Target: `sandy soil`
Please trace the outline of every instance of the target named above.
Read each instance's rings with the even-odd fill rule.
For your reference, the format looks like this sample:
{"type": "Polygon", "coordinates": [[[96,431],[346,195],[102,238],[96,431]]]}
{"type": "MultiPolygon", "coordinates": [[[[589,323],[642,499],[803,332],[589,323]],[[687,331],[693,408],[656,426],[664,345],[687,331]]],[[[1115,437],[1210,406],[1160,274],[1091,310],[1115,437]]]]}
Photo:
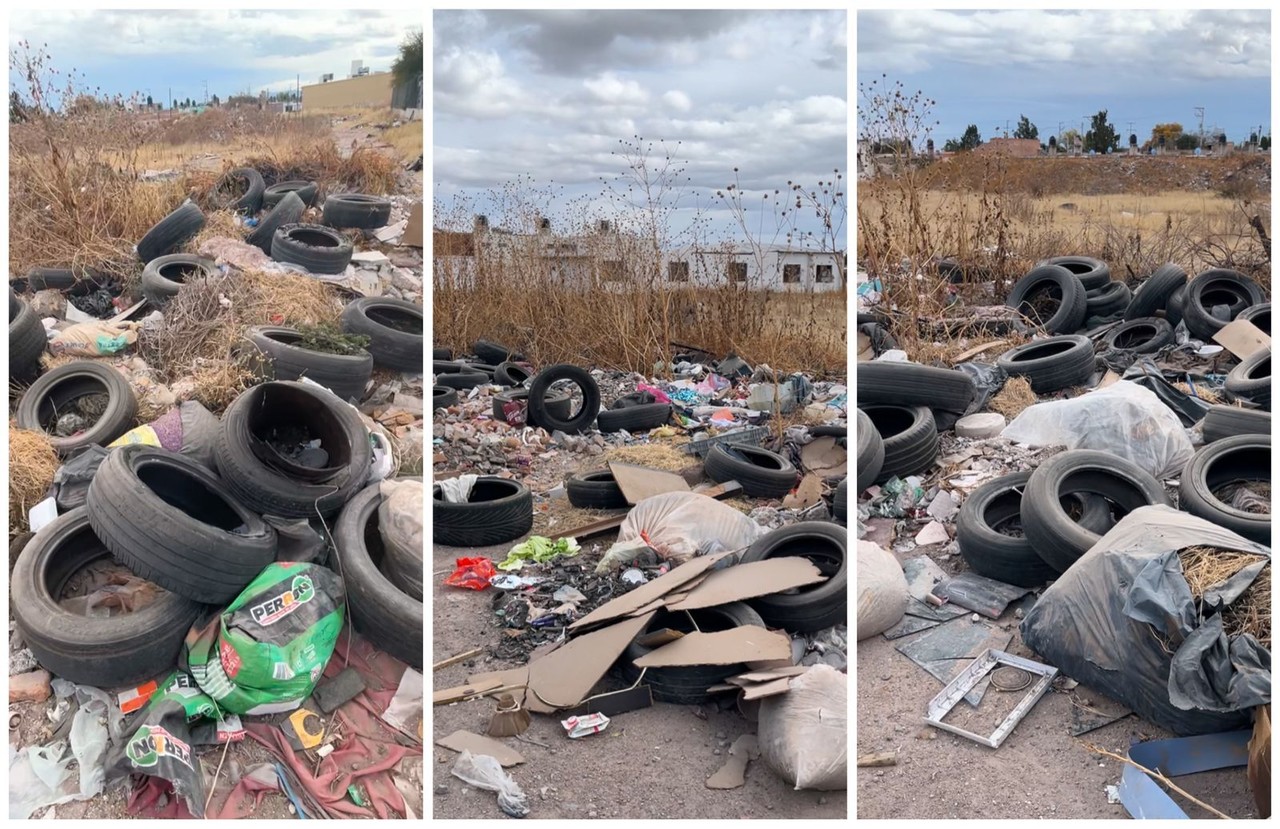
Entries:
{"type": "MultiPolygon", "coordinates": [[[[504,741],[521,752],[527,762],[507,770],[529,798],[530,818],[787,818],[830,819],[848,816],[847,792],[794,791],[759,760],[748,767],[743,788],[710,791],[703,782],[723,765],[727,744],[755,728],[734,709],[722,711],[714,703],[696,707],[655,703],[655,707],[616,716],[605,733],[570,742],[556,718],[534,715],[532,727],[523,736],[546,745],[536,745],[513,738],[504,741]]],[[[433,663],[478,647],[493,647],[502,633],[491,623],[490,594],[445,587],[443,581],[460,555],[501,557],[511,545],[494,548],[463,549],[434,546],[432,554],[433,663]]],[[[494,793],[474,789],[449,773],[458,754],[435,746],[433,818],[502,818],[494,793]]],[[[433,731],[436,740],[462,728],[483,734],[493,711],[492,701],[479,700],[434,708],[433,731]]],[[[450,666],[434,673],[433,688],[463,684],[468,674],[517,666],[482,656],[469,662],[450,666]]],[[[589,539],[609,545],[613,534],[589,539]]]]}
{"type": "MultiPolygon", "coordinates": [[[[1124,806],[1108,804],[1105,786],[1118,784],[1123,763],[1087,751],[1086,742],[1121,755],[1132,741],[1168,738],[1174,736],[1132,715],[1075,739],[1069,735],[1073,697],[1086,705],[1092,694],[1082,685],[1069,692],[1050,691],[1019,724],[999,749],[992,749],[923,724],[927,704],[943,685],[894,648],[913,637],[889,641],[878,635],[858,644],[856,661],[857,691],[857,754],[897,751],[897,766],[857,769],[857,817],[910,819],[1126,818],[1124,806]]],[[[1235,818],[1257,817],[1243,768],[1180,777],[1177,784],[1235,818]]],[[[1022,696],[988,691],[970,729],[989,734],[1016,703],[1001,698],[1022,696]]],[[[1035,655],[1022,645],[1012,609],[996,622],[1013,634],[1011,653],[1034,659],[1035,655]]],[[[1192,818],[1212,817],[1208,813],[1176,797],[1192,818]]],[[[956,624],[968,624],[963,616],[956,624]]]]}

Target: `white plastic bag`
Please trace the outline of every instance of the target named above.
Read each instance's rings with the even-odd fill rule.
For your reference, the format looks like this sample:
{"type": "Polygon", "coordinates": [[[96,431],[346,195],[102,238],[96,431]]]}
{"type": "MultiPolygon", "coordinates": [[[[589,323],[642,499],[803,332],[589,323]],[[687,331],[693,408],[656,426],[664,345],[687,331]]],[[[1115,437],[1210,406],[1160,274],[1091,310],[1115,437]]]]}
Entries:
{"type": "Polygon", "coordinates": [[[420,600],[423,594],[424,519],[423,514],[423,484],[418,481],[389,481],[381,481],[380,490],[383,498],[378,510],[378,524],[385,548],[382,570],[389,580],[408,595],[420,600]]]}
{"type": "Polygon", "coordinates": [[[517,783],[503,769],[500,764],[494,757],[487,755],[474,755],[464,750],[454,764],[451,773],[465,782],[478,788],[498,792],[498,805],[505,814],[518,818],[524,818],[529,812],[526,797],[517,783]]]}
{"type": "Polygon", "coordinates": [[[847,675],[825,664],[817,664],[793,680],[788,693],[762,698],[758,719],[758,740],[762,759],[783,779],[798,789],[831,791],[847,789],[847,675]]]}
{"type": "Polygon", "coordinates": [[[737,510],[708,496],[691,492],[671,492],[646,498],[634,507],[621,525],[618,538],[596,568],[597,573],[607,572],[634,558],[637,552],[647,547],[654,549],[660,558],[678,564],[697,556],[723,551],[745,549],[766,530],[737,510]]]}
{"type": "Polygon", "coordinates": [[[1032,447],[1062,445],[1070,449],[1090,449],[1103,451],[1134,463],[1157,478],[1175,476],[1190,459],[1194,451],[1190,440],[1178,417],[1150,390],[1134,383],[1122,380],[1076,398],[1036,404],[1023,411],[1002,431],[1001,436],[1032,447]]]}
{"type": "Polygon", "coordinates": [[[858,592],[857,639],[859,641],[883,632],[899,622],[904,614],[910,598],[906,579],[901,566],[893,555],[873,542],[859,540],[857,546],[857,588],[858,592]]]}

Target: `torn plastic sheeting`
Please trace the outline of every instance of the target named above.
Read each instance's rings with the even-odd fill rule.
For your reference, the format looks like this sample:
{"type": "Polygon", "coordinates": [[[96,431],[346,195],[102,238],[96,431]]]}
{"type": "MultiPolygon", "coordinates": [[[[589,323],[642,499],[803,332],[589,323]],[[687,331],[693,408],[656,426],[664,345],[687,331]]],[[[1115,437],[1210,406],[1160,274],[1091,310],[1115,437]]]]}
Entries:
{"type": "Polygon", "coordinates": [[[454,478],[436,481],[434,485],[439,487],[442,499],[447,503],[467,503],[470,493],[476,481],[480,476],[473,474],[465,474],[454,478]]]}
{"type": "Polygon", "coordinates": [[[484,790],[498,792],[498,807],[506,814],[512,817],[522,818],[530,813],[526,797],[517,782],[504,771],[496,759],[486,755],[473,755],[467,751],[463,751],[452,767],[451,773],[468,784],[484,790]]]}
{"type": "Polygon", "coordinates": [[[977,362],[968,362],[955,366],[955,369],[969,376],[976,390],[974,398],[965,411],[966,415],[984,411],[990,398],[1000,391],[1008,378],[1007,372],[997,365],[988,364],[977,362]]]}
{"type": "Polygon", "coordinates": [[[1127,515],[1042,594],[1020,626],[1025,644],[1071,677],[1135,711],[1140,716],[1180,736],[1221,732],[1247,724],[1252,706],[1270,701],[1270,652],[1246,634],[1229,641],[1212,622],[1218,613],[1200,621],[1176,551],[1193,546],[1206,546],[1270,557],[1269,549],[1207,521],[1166,506],[1146,506],[1127,515]]]}
{"type": "Polygon", "coordinates": [[[101,700],[93,699],[78,708],[73,716],[68,743],[60,740],[49,745],[28,747],[10,755],[10,819],[26,819],[38,808],[76,800],[87,800],[102,792],[105,786],[105,759],[108,747],[108,732],[105,726],[106,710],[101,700]],[[77,791],[70,766],[73,762],[79,767],[79,785],[77,791]]]}
{"type": "MultiPolygon", "coordinates": [[[[1128,758],[1141,765],[1170,777],[1220,769],[1246,766],[1248,762],[1248,743],[1252,732],[1248,730],[1136,743],[1130,746],[1128,758]]],[[[1137,819],[1187,819],[1189,815],[1148,775],[1135,767],[1125,764],[1119,786],[1120,800],[1130,815],[1137,819]]]]}
{"type": "Polygon", "coordinates": [[[417,735],[423,721],[424,705],[423,675],[412,668],[407,668],[390,703],[381,716],[384,721],[406,735],[412,737],[417,735]]]}
{"type": "MultiPolygon", "coordinates": [[[[1177,415],[1184,426],[1189,427],[1200,421],[1211,407],[1210,403],[1197,396],[1187,395],[1167,380],[1152,360],[1146,358],[1136,362],[1123,372],[1122,379],[1149,389],[1170,409],[1177,415]]],[[[1187,374],[1186,380],[1190,388],[1194,391],[1197,383],[1187,374]]]]}

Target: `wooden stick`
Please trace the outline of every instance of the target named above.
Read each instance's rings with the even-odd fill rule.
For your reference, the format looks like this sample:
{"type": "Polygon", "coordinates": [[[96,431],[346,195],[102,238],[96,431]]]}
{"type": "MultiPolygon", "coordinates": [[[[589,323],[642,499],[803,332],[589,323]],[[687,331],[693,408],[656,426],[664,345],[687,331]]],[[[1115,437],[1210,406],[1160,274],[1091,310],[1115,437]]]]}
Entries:
{"type": "Polygon", "coordinates": [[[1179,787],[1157,770],[1151,770],[1128,758],[1111,752],[1089,743],[1085,743],[1086,748],[1095,753],[1115,759],[1132,766],[1163,783],[1176,792],[1194,803],[1222,819],[1232,819],[1231,817],[1193,796],[1179,787]]]}
{"type": "Polygon", "coordinates": [[[896,766],[896,752],[882,752],[862,755],[859,755],[857,759],[857,767],[875,767],[896,766]]]}
{"type": "Polygon", "coordinates": [[[484,649],[479,647],[453,656],[433,664],[433,671],[461,662],[478,655],[482,654],[484,649]]]}

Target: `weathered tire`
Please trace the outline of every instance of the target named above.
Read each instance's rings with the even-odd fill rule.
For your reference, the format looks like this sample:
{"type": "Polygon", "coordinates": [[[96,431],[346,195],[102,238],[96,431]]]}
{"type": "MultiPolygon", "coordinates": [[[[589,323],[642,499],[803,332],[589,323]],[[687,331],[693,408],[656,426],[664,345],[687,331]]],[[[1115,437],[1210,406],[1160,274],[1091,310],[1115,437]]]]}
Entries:
{"type": "Polygon", "coordinates": [[[590,430],[600,410],[601,397],[598,385],[588,370],[569,364],[557,364],[542,370],[529,385],[527,421],[532,425],[539,426],[549,431],[559,430],[568,434],[579,434],[590,430]],[[583,393],[583,403],[580,409],[569,417],[558,417],[549,404],[547,393],[553,383],[563,380],[572,381],[583,393]]]}
{"type": "Polygon", "coordinates": [[[349,193],[345,194],[333,194],[326,197],[323,207],[323,221],[333,227],[371,229],[385,227],[390,219],[391,203],[387,199],[364,194],[349,193]]]}
{"type": "Polygon", "coordinates": [[[312,181],[290,180],[275,184],[265,188],[263,196],[263,207],[274,207],[290,193],[296,194],[306,206],[313,206],[318,192],[317,182],[312,181]]]}
{"type": "MultiPolygon", "coordinates": [[[[570,396],[566,393],[555,391],[548,393],[545,405],[554,418],[561,421],[569,419],[572,413],[570,396]]],[[[492,411],[494,419],[506,423],[507,419],[503,407],[504,403],[522,399],[527,400],[529,393],[527,389],[510,389],[493,395],[492,411]]]]}
{"type": "Polygon", "coordinates": [[[1184,316],[1184,321],[1191,335],[1202,340],[1208,340],[1221,328],[1250,306],[1263,303],[1266,299],[1263,290],[1254,280],[1236,270],[1216,268],[1201,272],[1188,283],[1184,316]],[[1210,310],[1217,305],[1228,305],[1230,320],[1220,320],[1211,315],[1210,310]]]}
{"type": "Polygon", "coordinates": [[[138,575],[180,595],[211,604],[228,603],[276,557],[278,535],[270,525],[241,505],[231,490],[203,465],[176,453],[142,444],[115,448],[106,456],[90,484],[86,502],[90,526],[115,557],[138,575]]]}
{"type": "Polygon", "coordinates": [[[975,385],[969,375],[961,371],[900,362],[870,361],[858,364],[856,375],[857,397],[859,403],[884,403],[902,406],[925,405],[938,410],[961,413],[967,410],[977,393],[975,385]]]}
{"type": "Polygon", "coordinates": [[[58,517],[28,541],[16,560],[10,579],[10,606],[25,644],[49,673],[71,682],[111,690],[157,677],[175,665],[187,631],[203,608],[201,604],[173,592],[161,591],[154,600],[137,610],[103,618],[83,616],[67,611],[59,602],[63,588],[75,573],[92,562],[112,555],[89,525],[87,509],[81,506],[58,517]]]}
{"type": "Polygon", "coordinates": [[[1214,405],[1209,408],[1202,422],[1202,430],[1205,443],[1210,443],[1238,435],[1260,434],[1265,435],[1271,434],[1271,414],[1267,412],[1223,405],[1214,405]]]}
{"type": "Polygon", "coordinates": [[[193,280],[218,276],[221,271],[214,260],[190,254],[169,254],[154,259],[147,263],[141,277],[141,290],[144,297],[157,309],[163,309],[170,299],[178,294],[184,285],[193,280]]]}
{"type": "Polygon", "coordinates": [[[380,297],[366,297],[349,302],[340,316],[341,327],[344,332],[366,336],[371,340],[367,348],[375,364],[407,373],[423,373],[424,353],[424,324],[422,307],[404,300],[380,297]]]}
{"type": "Polygon", "coordinates": [[[477,371],[464,371],[453,373],[449,373],[438,375],[435,384],[461,390],[468,390],[481,385],[486,385],[490,383],[490,378],[487,374],[477,371]]]}
{"type": "Polygon", "coordinates": [[[1104,337],[1104,342],[1110,350],[1142,354],[1153,353],[1174,342],[1174,329],[1168,321],[1154,317],[1127,320],[1113,329],[1104,337]]]}
{"type": "Polygon", "coordinates": [[[423,666],[423,645],[424,615],[423,602],[398,589],[378,568],[385,551],[379,527],[378,509],[382,501],[379,484],[374,483],[357,493],[341,511],[334,529],[334,545],[354,628],[379,648],[419,671],[423,666]]]}
{"type": "Polygon", "coordinates": [[[432,525],[433,541],[439,544],[458,547],[483,547],[512,541],[525,535],[532,527],[533,516],[532,495],[524,485],[516,481],[490,476],[481,476],[475,482],[469,500],[464,503],[449,503],[443,500],[439,485],[433,486],[433,512],[432,525]]]}
{"type": "Polygon", "coordinates": [[[1249,321],[1270,337],[1270,307],[1271,303],[1266,302],[1251,306],[1240,313],[1237,319],[1243,319],[1249,321]]]}
{"type": "Polygon", "coordinates": [[[447,373],[457,373],[464,370],[464,366],[463,362],[442,360],[433,360],[432,373],[436,375],[447,373]]]}
{"type": "Polygon", "coordinates": [[[207,197],[209,205],[214,209],[230,209],[249,215],[257,213],[262,207],[264,194],[266,187],[263,177],[256,169],[244,167],[231,170],[215,182],[207,197]],[[237,190],[227,191],[236,179],[244,183],[243,192],[237,195],[237,190]]]}
{"type": "Polygon", "coordinates": [[[1021,504],[1023,529],[1032,546],[1044,561],[1060,573],[1064,572],[1102,536],[1082,526],[1072,519],[1062,504],[1063,497],[1074,492],[1101,495],[1117,507],[1120,518],[1139,507],[1156,504],[1173,506],[1159,481],[1132,462],[1098,450],[1067,450],[1042,463],[1032,474],[1024,491],[1021,504]]]}
{"type": "Polygon", "coordinates": [[[997,360],[997,366],[1006,371],[1009,376],[1023,376],[1028,380],[1036,393],[1045,393],[1083,384],[1088,381],[1094,372],[1096,361],[1093,342],[1084,335],[1061,335],[1027,343],[1004,352],[997,360]]]}
{"type": "Polygon", "coordinates": [[[1132,295],[1130,290],[1124,282],[1108,282],[1103,287],[1086,292],[1086,320],[1093,317],[1102,318],[1108,318],[1122,315],[1129,305],[1132,295]]]}
{"type": "Polygon", "coordinates": [[[794,465],[782,455],[756,447],[718,443],[711,447],[704,461],[704,470],[708,477],[719,483],[736,481],[742,485],[743,492],[751,497],[772,498],[781,498],[789,493],[796,484],[799,475],[794,465]]]}
{"type": "Polygon", "coordinates": [[[44,433],[55,450],[65,456],[83,447],[95,444],[104,446],[134,427],[137,405],[135,393],[124,375],[106,363],[89,360],[76,360],[46,372],[27,389],[18,403],[16,418],[19,428],[44,433]],[[94,424],[80,434],[61,438],[45,430],[45,426],[57,411],[64,411],[71,402],[89,394],[107,394],[107,405],[94,424]]]}
{"type": "MultiPolygon", "coordinates": [[[[1032,472],[1024,471],[1003,476],[988,482],[974,490],[965,500],[956,519],[956,538],[962,556],[975,574],[1024,587],[1037,587],[1057,577],[1058,573],[1036,553],[1031,543],[1024,535],[1016,536],[1001,532],[1001,528],[1014,523],[1021,525],[1021,515],[1023,492],[1032,472]]],[[[1072,494],[1064,497],[1062,505],[1080,514],[1074,521],[1095,533],[1105,533],[1113,525],[1105,499],[1072,494]]]]}
{"type": "Polygon", "coordinates": [[[1006,305],[1015,309],[1033,325],[1051,333],[1073,333],[1084,324],[1086,310],[1086,292],[1078,277],[1066,268],[1058,265],[1045,265],[1034,269],[1015,284],[1008,297],[1006,305]],[[1036,304],[1049,307],[1035,308],[1036,304]]]}
{"type": "Polygon", "coordinates": [[[453,356],[451,349],[443,347],[433,347],[432,352],[432,357],[433,361],[451,361],[453,356]]]}
{"type": "Polygon", "coordinates": [[[857,443],[856,480],[857,490],[860,494],[876,482],[884,462],[884,445],[881,435],[865,412],[857,408],[855,430],[857,443]]]}
{"type": "Polygon", "coordinates": [[[494,380],[497,384],[510,387],[519,387],[532,377],[531,372],[517,363],[510,361],[504,361],[498,365],[494,371],[494,380]]]}
{"type": "Polygon", "coordinates": [[[847,496],[848,492],[847,487],[847,477],[840,481],[834,491],[832,501],[832,514],[833,520],[841,524],[847,524],[847,496]]]}
{"type": "Polygon", "coordinates": [[[371,355],[363,351],[357,355],[339,355],[308,350],[294,344],[302,340],[302,334],[294,329],[281,326],[253,326],[246,330],[246,338],[264,359],[267,379],[282,380],[298,380],[305,377],[327,387],[343,400],[362,400],[372,372],[373,362],[371,355]]]}
{"type": "Polygon", "coordinates": [[[39,361],[47,346],[48,340],[42,322],[29,305],[17,298],[10,289],[9,336],[9,375],[11,382],[25,383],[34,378],[39,370],[39,361]]]}
{"type": "MultiPolygon", "coordinates": [[[[740,663],[729,665],[704,665],[649,668],[643,672],[643,682],[648,685],[655,700],[672,704],[695,705],[708,699],[707,689],[727,678],[744,672],[748,667],[740,663]]],[[[718,606],[683,612],[670,612],[660,609],[640,635],[668,627],[687,634],[697,630],[704,632],[717,632],[745,626],[765,627],[765,623],[756,612],[743,602],[732,602],[718,606]]],[[[640,645],[633,640],[618,663],[620,672],[625,682],[630,686],[640,679],[642,670],[633,663],[653,649],[640,645]]]]}
{"type": "Polygon", "coordinates": [[[327,517],[337,513],[346,502],[365,485],[370,472],[371,450],[368,433],[353,409],[330,394],[297,382],[273,381],[253,387],[237,397],[225,411],[214,457],[220,476],[243,505],[260,514],[291,518],[327,517]],[[322,440],[322,447],[329,453],[328,465],[345,467],[328,481],[311,483],[266,464],[255,454],[250,440],[251,434],[269,430],[276,423],[300,427],[322,440]]]}
{"type": "Polygon", "coordinates": [[[137,244],[137,253],[142,262],[148,263],[157,258],[174,252],[191,239],[202,229],[205,223],[205,216],[197,205],[188,200],[151,228],[137,244]]]}
{"type": "Polygon", "coordinates": [[[457,405],[458,401],[458,394],[456,389],[446,386],[435,385],[433,388],[433,410],[457,405]]]}
{"type": "Polygon", "coordinates": [[[884,455],[882,466],[874,482],[880,483],[895,477],[904,477],[923,472],[932,466],[938,452],[938,434],[935,420],[931,410],[924,406],[898,406],[886,404],[859,406],[866,414],[882,439],[884,455]]]}
{"type": "Polygon", "coordinates": [[[1166,263],[1158,268],[1138,287],[1125,313],[1125,319],[1130,320],[1156,316],[1158,312],[1164,310],[1174,292],[1187,284],[1187,272],[1175,263],[1166,263]]]}
{"type": "Polygon", "coordinates": [[[1186,290],[1185,282],[1170,294],[1163,313],[1163,317],[1171,327],[1176,329],[1185,314],[1186,290]]]}
{"type": "Polygon", "coordinates": [[[1094,258],[1081,256],[1060,256],[1047,259],[1038,263],[1037,267],[1052,265],[1063,267],[1075,275],[1082,285],[1087,291],[1101,288],[1111,281],[1111,271],[1108,265],[1100,260],[1094,258]]]}
{"type": "Polygon", "coordinates": [[[1183,471],[1180,484],[1180,504],[1186,511],[1252,540],[1271,546],[1271,513],[1254,513],[1234,507],[1218,498],[1215,491],[1234,481],[1251,480],[1266,481],[1269,491],[1271,478],[1271,436],[1246,434],[1225,438],[1201,447],[1192,457],[1183,471]]]}
{"type": "Polygon", "coordinates": [[[590,509],[619,509],[628,507],[629,505],[611,471],[606,468],[583,473],[575,474],[565,480],[565,490],[569,501],[574,507],[590,509]]]}
{"type": "Polygon", "coordinates": [[[275,232],[279,227],[299,222],[305,212],[306,204],[294,193],[287,193],[260,221],[258,225],[245,239],[247,243],[257,247],[270,256],[275,232]]]}
{"type": "Polygon", "coordinates": [[[645,431],[662,426],[671,418],[672,406],[664,402],[638,405],[625,408],[604,410],[599,412],[596,420],[597,426],[601,432],[608,433],[623,431],[645,431]]]}
{"type": "Polygon", "coordinates": [[[310,273],[323,274],[338,274],[344,272],[350,262],[353,251],[351,243],[339,233],[322,225],[299,223],[279,225],[273,235],[269,255],[276,261],[300,265],[310,273]]]}
{"type": "Polygon", "coordinates": [[[848,592],[847,551],[847,529],[826,521],[804,521],[774,530],[757,539],[742,556],[742,563],[794,556],[806,558],[813,562],[826,577],[825,581],[797,588],[793,591],[772,594],[747,600],[770,628],[782,628],[793,633],[818,631],[846,621],[848,592]]]}
{"type": "Polygon", "coordinates": [[[524,359],[522,355],[502,345],[484,340],[478,340],[473,344],[472,351],[479,359],[491,365],[496,366],[508,361],[520,361],[524,359]]]}
{"type": "Polygon", "coordinates": [[[461,361],[462,371],[482,372],[490,381],[494,381],[497,367],[472,361],[461,361]]]}
{"type": "Polygon", "coordinates": [[[1270,372],[1270,347],[1256,352],[1241,362],[1228,373],[1225,383],[1225,391],[1234,398],[1247,400],[1256,403],[1269,412],[1270,408],[1271,377],[1270,372]]]}

